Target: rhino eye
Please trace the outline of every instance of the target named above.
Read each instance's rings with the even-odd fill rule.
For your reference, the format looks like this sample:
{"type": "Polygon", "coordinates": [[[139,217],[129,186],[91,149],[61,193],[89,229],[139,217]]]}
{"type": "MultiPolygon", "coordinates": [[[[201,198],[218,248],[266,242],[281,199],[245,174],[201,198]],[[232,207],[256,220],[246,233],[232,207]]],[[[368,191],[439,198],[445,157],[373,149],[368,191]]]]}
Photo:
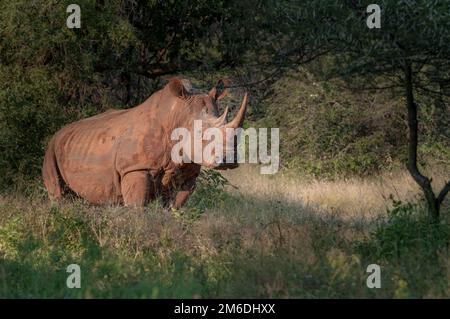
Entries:
{"type": "Polygon", "coordinates": [[[218,116],[218,112],[217,108],[213,105],[215,104],[209,103],[205,103],[205,106],[207,113],[215,116],[218,116]]]}
{"type": "Polygon", "coordinates": [[[202,112],[205,113],[210,113],[210,109],[207,104],[203,102],[202,107],[202,112]]]}

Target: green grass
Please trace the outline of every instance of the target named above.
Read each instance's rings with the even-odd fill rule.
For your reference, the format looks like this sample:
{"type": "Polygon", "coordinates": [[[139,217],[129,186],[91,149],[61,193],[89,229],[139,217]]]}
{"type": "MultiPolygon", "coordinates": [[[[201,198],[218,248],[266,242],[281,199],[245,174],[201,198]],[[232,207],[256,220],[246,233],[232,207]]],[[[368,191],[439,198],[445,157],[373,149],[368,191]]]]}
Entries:
{"type": "Polygon", "coordinates": [[[348,218],[343,214],[315,209],[311,206],[270,196],[257,197],[246,193],[244,189],[235,190],[224,186],[225,181],[214,175],[205,175],[196,193],[183,211],[167,211],[157,202],[144,210],[119,207],[92,207],[80,201],[68,201],[55,205],[49,204],[41,190],[28,196],[13,194],[0,196],[0,298],[215,298],[224,297],[273,298],[391,298],[450,297],[450,259],[448,253],[449,228],[444,224],[436,228],[428,223],[420,206],[398,202],[386,213],[381,213],[372,219],[348,218]],[[366,266],[374,263],[381,265],[382,286],[379,290],[366,288],[366,266]],[[81,289],[66,288],[66,267],[73,263],[81,266],[81,289]]]}

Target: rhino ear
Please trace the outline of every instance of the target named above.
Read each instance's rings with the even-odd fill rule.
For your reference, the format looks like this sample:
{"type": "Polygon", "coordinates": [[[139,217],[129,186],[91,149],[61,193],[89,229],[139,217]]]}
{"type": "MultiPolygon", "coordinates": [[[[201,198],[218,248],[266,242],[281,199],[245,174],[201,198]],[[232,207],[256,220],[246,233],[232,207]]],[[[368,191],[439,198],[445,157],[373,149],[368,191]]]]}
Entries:
{"type": "Polygon", "coordinates": [[[185,97],[189,95],[190,88],[190,84],[189,81],[183,79],[177,78],[172,78],[166,86],[173,95],[177,97],[185,97]]]}
{"type": "Polygon", "coordinates": [[[228,80],[224,79],[220,79],[216,85],[216,86],[211,89],[208,94],[209,94],[209,96],[216,100],[219,100],[224,98],[228,93],[228,88],[230,84],[230,83],[228,80]]]}

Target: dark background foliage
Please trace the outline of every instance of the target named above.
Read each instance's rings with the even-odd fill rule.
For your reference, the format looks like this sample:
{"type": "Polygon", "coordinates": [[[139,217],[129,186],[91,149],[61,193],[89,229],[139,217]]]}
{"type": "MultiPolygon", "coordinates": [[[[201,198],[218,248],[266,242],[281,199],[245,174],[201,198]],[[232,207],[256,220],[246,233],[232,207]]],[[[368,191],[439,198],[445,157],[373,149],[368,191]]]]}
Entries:
{"type": "Polygon", "coordinates": [[[382,30],[370,30],[365,25],[366,5],[364,1],[225,1],[170,1],[144,0],[78,1],[82,14],[80,29],[69,29],[65,26],[69,1],[16,1],[0,1],[0,179],[4,189],[39,176],[42,159],[49,136],[67,123],[113,108],[128,108],[138,104],[163,85],[169,77],[180,74],[190,78],[195,86],[207,90],[221,77],[229,77],[233,81],[232,98],[224,102],[234,104],[244,89],[251,91],[250,124],[280,126],[282,135],[282,166],[324,177],[353,174],[368,174],[397,166],[406,159],[407,128],[401,80],[401,61],[406,55],[413,60],[420,115],[420,153],[442,164],[449,164],[449,133],[448,100],[446,96],[448,80],[449,26],[448,5],[445,1],[421,2],[414,6],[407,1],[383,1],[382,30]],[[377,86],[389,89],[377,90],[377,86]]]}

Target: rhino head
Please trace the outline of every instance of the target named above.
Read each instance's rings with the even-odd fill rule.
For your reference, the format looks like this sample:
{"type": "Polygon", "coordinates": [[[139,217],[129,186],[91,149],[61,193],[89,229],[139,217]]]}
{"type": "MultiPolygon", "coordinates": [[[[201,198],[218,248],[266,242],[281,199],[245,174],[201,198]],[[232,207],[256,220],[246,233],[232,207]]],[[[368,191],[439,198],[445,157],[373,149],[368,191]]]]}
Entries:
{"type": "Polygon", "coordinates": [[[175,101],[172,105],[172,122],[177,124],[174,127],[188,129],[190,138],[182,140],[179,144],[185,162],[192,162],[207,167],[217,169],[230,169],[238,167],[237,158],[237,129],[241,128],[244,121],[247,105],[248,96],[246,92],[244,96],[239,109],[233,119],[227,123],[228,106],[220,116],[218,110],[218,101],[224,98],[228,93],[227,87],[229,81],[221,80],[206,94],[200,94],[193,93],[189,82],[179,79],[174,79],[167,85],[172,95],[176,97],[175,101]]]}

